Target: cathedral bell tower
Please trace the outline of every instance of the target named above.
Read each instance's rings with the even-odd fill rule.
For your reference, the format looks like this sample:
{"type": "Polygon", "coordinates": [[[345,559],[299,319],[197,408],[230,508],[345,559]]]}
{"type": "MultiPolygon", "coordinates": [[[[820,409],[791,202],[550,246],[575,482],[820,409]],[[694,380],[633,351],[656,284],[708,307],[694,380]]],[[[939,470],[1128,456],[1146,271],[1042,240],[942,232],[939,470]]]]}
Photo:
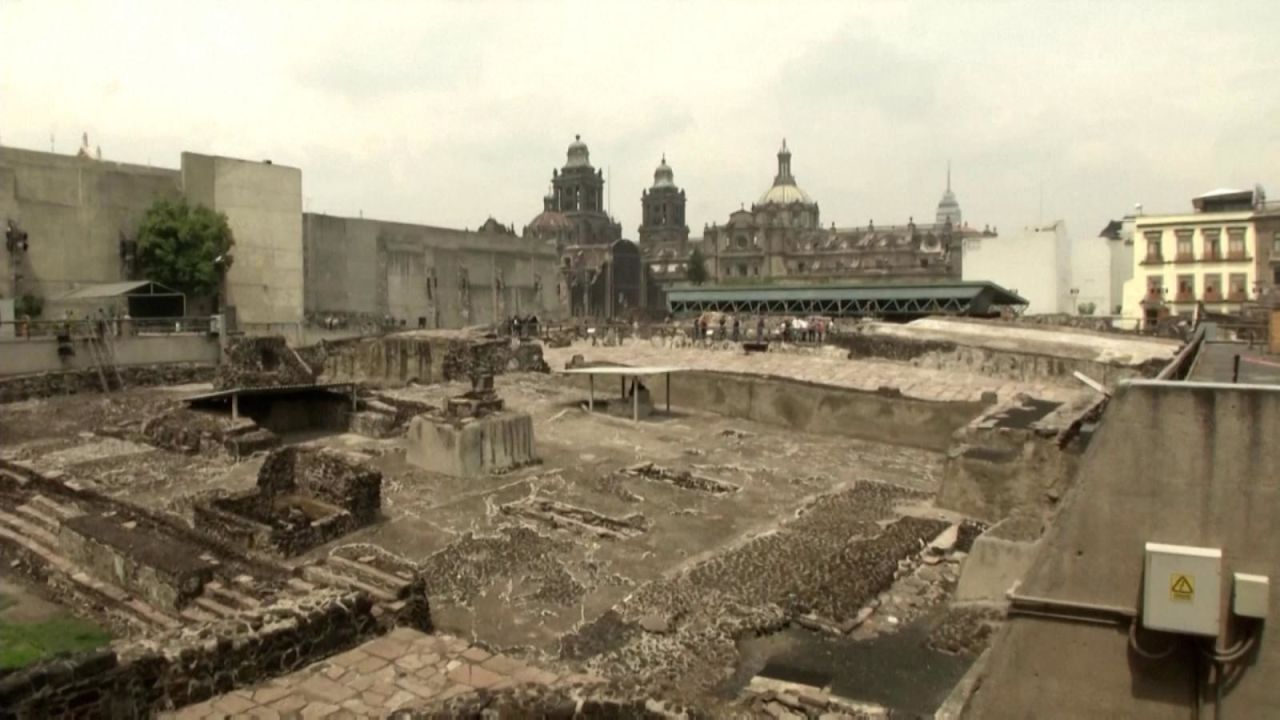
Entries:
{"type": "Polygon", "coordinates": [[[689,230],[685,220],[686,193],[674,184],[672,168],[666,163],[665,154],[654,173],[653,185],[642,192],[642,223],[639,228],[639,243],[643,254],[650,255],[650,250],[665,246],[675,250],[687,243],[689,230]]]}

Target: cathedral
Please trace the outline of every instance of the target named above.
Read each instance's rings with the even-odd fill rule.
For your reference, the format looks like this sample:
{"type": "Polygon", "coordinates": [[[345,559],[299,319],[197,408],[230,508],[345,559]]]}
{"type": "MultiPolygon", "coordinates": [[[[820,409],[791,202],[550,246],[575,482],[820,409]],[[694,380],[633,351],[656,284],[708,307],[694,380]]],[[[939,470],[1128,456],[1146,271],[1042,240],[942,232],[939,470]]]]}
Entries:
{"type": "Polygon", "coordinates": [[[674,184],[672,171],[664,159],[655,173],[654,185],[642,194],[643,222],[640,228],[640,251],[653,274],[664,286],[687,281],[688,259],[694,248],[701,248],[709,281],[719,283],[784,282],[794,284],[842,282],[929,282],[961,279],[962,241],[967,237],[995,234],[991,230],[973,231],[963,222],[959,204],[951,189],[949,168],[946,191],[938,205],[934,223],[916,223],[912,217],[905,225],[876,225],[873,220],[863,227],[822,227],[818,203],[800,188],[792,171],[792,155],[785,140],[777,154],[777,170],[772,183],[750,207],[733,212],[726,223],[705,226],[702,239],[689,240],[684,220],[685,194],[674,184]]]}
{"type": "Polygon", "coordinates": [[[524,227],[524,235],[555,246],[560,262],[559,298],[575,316],[617,318],[665,314],[665,288],[688,283],[690,256],[700,250],[709,284],[929,283],[961,280],[962,245],[966,238],[995,235],[993,229],[973,230],[965,224],[947,172],[946,188],[932,223],[916,223],[912,217],[906,224],[852,227],[822,226],[819,205],[799,185],[792,171],[792,154],[784,139],[777,155],[777,170],[771,184],[751,206],[731,213],[726,223],[705,225],[702,238],[691,238],[686,218],[687,198],[664,154],[654,172],[652,185],[641,192],[642,219],[638,243],[623,239],[621,226],[606,212],[603,173],[591,165],[588,146],[576,135],[562,168],[553,169],[550,191],[543,199],[543,210],[524,227]]]}
{"type": "Polygon", "coordinates": [[[559,295],[573,316],[617,318],[636,316],[651,304],[655,313],[664,311],[665,300],[643,263],[637,245],[622,238],[622,227],[610,217],[604,205],[604,179],[602,171],[592,167],[588,148],[578,135],[568,148],[565,166],[552,171],[551,190],[543,199],[543,211],[524,228],[524,235],[555,245],[560,261],[559,295]]]}

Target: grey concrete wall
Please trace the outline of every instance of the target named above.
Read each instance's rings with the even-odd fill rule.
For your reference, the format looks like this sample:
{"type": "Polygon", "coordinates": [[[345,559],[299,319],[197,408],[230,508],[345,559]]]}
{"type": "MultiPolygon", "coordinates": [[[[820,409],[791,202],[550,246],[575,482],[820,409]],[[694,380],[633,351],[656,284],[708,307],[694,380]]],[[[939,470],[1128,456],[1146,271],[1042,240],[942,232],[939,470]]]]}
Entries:
{"type": "Polygon", "coordinates": [[[304,217],[304,239],[306,250],[306,309],[309,317],[322,318],[327,315],[382,318],[388,316],[417,328],[419,318],[426,318],[427,328],[453,328],[494,322],[514,314],[535,314],[551,320],[563,316],[557,292],[558,262],[554,248],[532,240],[496,233],[485,233],[368,219],[348,218],[307,213],[304,217]]]}
{"type": "MultiPolygon", "coordinates": [[[[187,363],[216,364],[220,357],[217,337],[204,334],[175,334],[158,336],[142,336],[113,339],[117,365],[124,366],[187,363]]],[[[24,341],[18,340],[0,343],[0,377],[62,370],[93,369],[94,364],[87,341],[78,339],[73,341],[74,355],[64,360],[57,355],[57,341],[52,338],[39,338],[24,341]]]]}
{"type": "Polygon", "coordinates": [[[233,263],[226,277],[226,302],[236,308],[238,321],[251,327],[258,323],[297,323],[303,319],[302,177],[299,168],[191,153],[182,153],[182,184],[189,201],[225,213],[234,236],[233,263]]]}
{"type": "MultiPolygon", "coordinates": [[[[30,248],[22,264],[18,291],[48,298],[87,283],[114,282],[123,278],[119,242],[121,234],[132,237],[145,209],[157,198],[177,199],[181,194],[180,175],[177,170],[156,168],[5,147],[0,147],[0,233],[6,220],[13,219],[29,234],[30,248]]],[[[11,255],[0,251],[0,295],[13,297],[11,255]]]]}
{"type": "MultiPolygon", "coordinates": [[[[1132,608],[1140,607],[1144,543],[1148,541],[1222,548],[1225,578],[1238,571],[1280,577],[1280,442],[1280,388],[1193,385],[1182,383],[1134,383],[1119,389],[1083,460],[1077,482],[1048,533],[1019,592],[1027,595],[1132,608]]],[[[987,674],[967,707],[966,717],[1062,717],[1192,718],[1194,653],[1187,642],[1165,660],[1146,660],[1130,651],[1125,631],[1111,627],[1020,616],[1011,619],[994,646],[987,674]]],[[[1266,631],[1238,682],[1226,692],[1224,716],[1236,718],[1280,717],[1280,637],[1266,631]]],[[[1268,625],[1280,621],[1280,593],[1272,592],[1268,625]]],[[[1147,639],[1151,650],[1166,648],[1168,636],[1147,639]]],[[[1228,601],[1230,582],[1223,582],[1223,603],[1228,601]]]]}
{"type": "MultiPolygon", "coordinates": [[[[801,382],[789,379],[742,374],[693,371],[672,374],[672,408],[690,408],[816,434],[838,435],[878,442],[944,451],[949,447],[954,432],[974,419],[984,406],[975,402],[937,402],[801,382]]],[[[602,375],[595,381],[598,398],[618,400],[618,379],[602,375]]],[[[666,381],[664,376],[645,378],[656,408],[665,408],[666,381]]],[[[588,382],[585,377],[568,375],[577,386],[586,388],[588,382]]]]}

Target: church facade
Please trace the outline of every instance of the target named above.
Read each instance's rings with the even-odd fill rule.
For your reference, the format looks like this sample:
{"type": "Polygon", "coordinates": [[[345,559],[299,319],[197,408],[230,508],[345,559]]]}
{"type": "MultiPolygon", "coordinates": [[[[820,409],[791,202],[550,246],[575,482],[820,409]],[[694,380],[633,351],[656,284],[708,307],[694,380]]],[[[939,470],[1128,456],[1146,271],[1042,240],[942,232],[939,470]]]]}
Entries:
{"type": "Polygon", "coordinates": [[[602,172],[591,165],[588,147],[578,135],[568,148],[565,166],[552,171],[551,189],[543,200],[543,211],[524,228],[523,235],[555,246],[559,259],[558,294],[573,316],[617,319],[637,316],[650,306],[659,312],[666,301],[660,292],[649,293],[649,287],[657,287],[650,277],[637,245],[623,238],[621,226],[610,217],[604,204],[604,178],[602,172]]]}
{"type": "Polygon", "coordinates": [[[960,280],[963,242],[966,237],[994,236],[993,229],[974,230],[965,225],[949,179],[933,223],[916,223],[912,217],[906,224],[877,226],[873,221],[862,227],[822,226],[819,205],[798,184],[791,168],[792,155],[784,140],[777,156],[777,172],[772,183],[752,206],[733,212],[726,223],[706,225],[701,240],[689,240],[684,223],[685,193],[674,185],[672,174],[664,159],[655,174],[655,184],[641,196],[645,219],[640,229],[641,252],[656,278],[667,286],[688,281],[688,260],[694,248],[701,248],[710,283],[779,283],[800,284],[834,282],[919,282],[960,280]]]}

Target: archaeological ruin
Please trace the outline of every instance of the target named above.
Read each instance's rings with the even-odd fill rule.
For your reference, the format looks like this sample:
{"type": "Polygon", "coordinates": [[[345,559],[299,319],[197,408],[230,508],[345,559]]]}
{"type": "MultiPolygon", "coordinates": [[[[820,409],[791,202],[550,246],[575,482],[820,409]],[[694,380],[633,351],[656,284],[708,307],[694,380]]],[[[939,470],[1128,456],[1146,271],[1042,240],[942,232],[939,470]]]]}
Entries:
{"type": "Polygon", "coordinates": [[[101,642],[0,669],[0,717],[584,717],[958,717],[984,698],[983,673],[1008,674],[998,650],[1012,627],[1027,635],[1017,589],[1055,546],[1054,529],[1071,510],[1113,403],[1144,377],[1174,384],[1194,369],[1196,348],[1173,341],[1044,326],[934,319],[901,325],[863,322],[821,343],[777,342],[750,354],[732,341],[692,341],[668,325],[642,326],[601,343],[553,328],[557,342],[511,337],[494,328],[453,331],[416,330],[298,347],[274,337],[230,338],[216,368],[203,377],[97,393],[53,383],[27,388],[0,407],[0,578],[9,591],[101,629],[101,642]],[[576,368],[677,368],[632,385],[568,371],[576,368]],[[637,391],[653,411],[632,416],[637,391]]]}

